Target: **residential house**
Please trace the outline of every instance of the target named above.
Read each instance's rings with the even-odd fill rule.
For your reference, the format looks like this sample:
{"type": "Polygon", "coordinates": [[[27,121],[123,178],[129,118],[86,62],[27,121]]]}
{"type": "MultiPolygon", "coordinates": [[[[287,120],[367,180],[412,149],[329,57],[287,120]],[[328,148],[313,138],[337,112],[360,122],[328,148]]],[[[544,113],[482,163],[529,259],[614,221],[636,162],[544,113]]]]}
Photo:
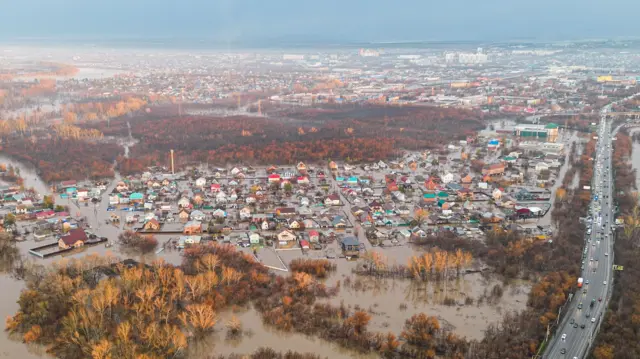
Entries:
{"type": "Polygon", "coordinates": [[[306,176],[301,176],[297,177],[297,183],[301,185],[308,185],[310,182],[308,177],[306,176]]]}
{"type": "Polygon", "coordinates": [[[442,178],[442,182],[445,184],[452,182],[454,180],[454,176],[451,172],[447,172],[442,178]]]}
{"type": "Polygon", "coordinates": [[[204,213],[202,211],[198,210],[195,210],[190,213],[190,218],[191,220],[200,221],[204,221],[205,217],[206,217],[204,213]]]}
{"type": "Polygon", "coordinates": [[[221,191],[221,185],[217,183],[213,183],[212,185],[211,183],[210,189],[212,193],[217,193],[221,191]]]}
{"type": "Polygon", "coordinates": [[[398,207],[396,211],[401,216],[406,216],[410,214],[411,212],[409,208],[405,205],[398,207]]]}
{"type": "Polygon", "coordinates": [[[431,203],[431,202],[435,202],[437,201],[437,197],[435,193],[425,193],[423,196],[423,201],[431,203]]]}
{"type": "Polygon", "coordinates": [[[190,200],[186,197],[181,197],[178,201],[178,206],[181,208],[186,208],[190,206],[190,200]]]}
{"type": "Polygon", "coordinates": [[[189,219],[190,215],[189,211],[183,208],[179,211],[178,216],[178,218],[182,221],[186,221],[189,219]]]}
{"type": "Polygon", "coordinates": [[[503,193],[499,188],[495,188],[492,193],[492,197],[497,201],[501,199],[503,194],[503,193]]]}
{"type": "Polygon", "coordinates": [[[227,197],[226,193],[222,191],[221,191],[216,194],[216,203],[221,204],[226,204],[228,200],[227,197]]]}
{"type": "Polygon", "coordinates": [[[341,247],[345,256],[350,257],[354,257],[359,256],[360,252],[360,244],[356,237],[350,236],[343,238],[342,242],[341,243],[341,247]]]}
{"type": "Polygon", "coordinates": [[[200,177],[196,179],[195,184],[196,187],[204,188],[204,187],[206,184],[206,179],[204,177],[200,177]]]}
{"type": "Polygon", "coordinates": [[[375,200],[370,203],[369,204],[369,208],[371,212],[383,212],[383,206],[377,201],[375,200]]]}
{"type": "Polygon", "coordinates": [[[201,222],[197,221],[190,221],[185,224],[183,231],[184,234],[189,235],[202,233],[202,226],[201,222]]]}
{"type": "Polygon", "coordinates": [[[188,245],[195,245],[200,243],[202,237],[197,235],[188,235],[186,236],[180,236],[178,241],[177,248],[182,249],[186,247],[188,245]]]}
{"type": "Polygon", "coordinates": [[[302,173],[306,173],[307,171],[307,167],[303,162],[299,162],[296,168],[297,168],[298,172],[302,173]]]}
{"type": "Polygon", "coordinates": [[[252,244],[256,245],[260,243],[261,238],[259,234],[254,232],[255,233],[247,233],[247,236],[249,240],[249,243],[252,244]]]}
{"type": "Polygon", "coordinates": [[[297,236],[290,230],[286,229],[288,230],[284,230],[277,235],[278,240],[281,245],[285,245],[290,242],[297,240],[297,236]]]}
{"type": "Polygon", "coordinates": [[[83,246],[87,240],[87,235],[83,229],[72,229],[64,236],[60,237],[58,244],[59,248],[64,249],[75,248],[83,246]]]}
{"type": "Polygon", "coordinates": [[[281,178],[280,175],[273,173],[268,176],[268,182],[271,183],[275,183],[280,182],[281,178]]]}
{"type": "Polygon", "coordinates": [[[15,213],[18,214],[25,214],[29,211],[28,210],[25,204],[20,204],[16,206],[15,213]]]}
{"type": "Polygon", "coordinates": [[[282,207],[276,209],[276,215],[280,217],[288,217],[295,216],[296,214],[296,209],[292,207],[282,207]]]}
{"type": "Polygon", "coordinates": [[[303,218],[311,217],[313,214],[313,213],[309,207],[305,206],[301,207],[300,206],[297,210],[298,215],[303,218]]]}
{"type": "Polygon", "coordinates": [[[504,163],[500,162],[501,163],[496,163],[486,166],[482,169],[482,173],[483,175],[487,175],[491,177],[496,176],[501,176],[503,175],[505,171],[505,167],[504,163]]]}
{"type": "Polygon", "coordinates": [[[217,209],[212,212],[212,216],[215,218],[223,218],[227,217],[227,212],[221,209],[217,209]]]}
{"type": "Polygon", "coordinates": [[[302,206],[309,206],[310,202],[309,198],[305,197],[301,197],[299,201],[301,207],[302,206]]]}
{"type": "Polygon", "coordinates": [[[129,202],[132,203],[143,203],[144,201],[144,196],[143,194],[138,192],[133,192],[135,193],[131,193],[129,197],[129,202]]]}
{"type": "Polygon", "coordinates": [[[335,216],[331,223],[333,228],[344,228],[346,227],[346,223],[345,219],[341,216],[335,216]]]}
{"type": "Polygon", "coordinates": [[[241,209],[240,208],[239,215],[241,220],[247,220],[251,218],[252,216],[252,212],[250,207],[246,206],[241,209]]]}
{"type": "Polygon", "coordinates": [[[288,227],[290,229],[292,229],[297,230],[301,228],[301,222],[296,220],[289,220],[288,227]]]}
{"type": "Polygon", "coordinates": [[[146,231],[159,231],[161,227],[160,223],[155,219],[152,219],[148,221],[143,225],[143,230],[146,231]]]}
{"type": "Polygon", "coordinates": [[[339,206],[341,203],[339,195],[334,193],[326,197],[324,204],[328,206],[339,206]]]}
{"type": "Polygon", "coordinates": [[[309,241],[313,243],[319,242],[319,232],[315,230],[312,230],[308,232],[309,236],[309,241]]]}
{"type": "Polygon", "coordinates": [[[263,220],[261,224],[261,229],[264,231],[269,230],[270,226],[269,221],[265,220],[263,220]]]}

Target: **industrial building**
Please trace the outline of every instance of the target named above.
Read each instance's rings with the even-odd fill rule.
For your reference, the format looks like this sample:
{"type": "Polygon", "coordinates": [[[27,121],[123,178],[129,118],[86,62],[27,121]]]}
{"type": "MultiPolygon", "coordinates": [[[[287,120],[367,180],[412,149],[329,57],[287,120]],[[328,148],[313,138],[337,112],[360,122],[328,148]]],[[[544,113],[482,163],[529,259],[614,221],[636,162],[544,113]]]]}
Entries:
{"type": "Polygon", "coordinates": [[[543,140],[546,142],[556,142],[558,135],[558,125],[554,123],[550,123],[545,125],[523,124],[517,125],[514,130],[514,135],[519,137],[523,137],[528,140],[533,139],[538,139],[543,140]]]}

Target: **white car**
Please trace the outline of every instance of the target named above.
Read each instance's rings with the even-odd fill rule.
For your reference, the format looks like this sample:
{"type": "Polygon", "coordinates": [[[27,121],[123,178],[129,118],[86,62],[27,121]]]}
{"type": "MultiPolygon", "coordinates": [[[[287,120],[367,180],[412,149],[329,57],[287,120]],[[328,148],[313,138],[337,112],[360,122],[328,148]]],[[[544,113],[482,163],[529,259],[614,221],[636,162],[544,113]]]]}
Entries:
{"type": "Polygon", "coordinates": [[[607,281],[605,281],[607,280],[603,281],[603,285],[607,285],[607,281]]]}
{"type": "Polygon", "coordinates": [[[606,253],[603,255],[608,256],[608,252],[604,252],[606,253]]]}
{"type": "Polygon", "coordinates": [[[591,322],[594,323],[595,323],[596,320],[594,316],[592,319],[591,317],[591,322]]]}
{"type": "Polygon", "coordinates": [[[566,339],[567,334],[566,336],[566,334],[562,334],[561,339],[563,341],[567,340],[566,339]]]}

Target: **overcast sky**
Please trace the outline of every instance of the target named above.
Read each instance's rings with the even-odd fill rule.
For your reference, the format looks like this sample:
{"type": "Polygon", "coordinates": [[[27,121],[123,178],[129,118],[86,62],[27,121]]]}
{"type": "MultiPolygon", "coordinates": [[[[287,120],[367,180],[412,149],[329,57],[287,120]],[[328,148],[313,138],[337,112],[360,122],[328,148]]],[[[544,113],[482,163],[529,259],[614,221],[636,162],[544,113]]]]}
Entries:
{"type": "Polygon", "coordinates": [[[521,39],[553,40],[640,36],[640,0],[538,0],[532,1],[510,0],[288,0],[12,0],[0,0],[0,37],[7,38],[33,37],[143,37],[205,38],[220,41],[253,41],[265,39],[279,39],[345,41],[479,40],[483,41],[521,39]]]}

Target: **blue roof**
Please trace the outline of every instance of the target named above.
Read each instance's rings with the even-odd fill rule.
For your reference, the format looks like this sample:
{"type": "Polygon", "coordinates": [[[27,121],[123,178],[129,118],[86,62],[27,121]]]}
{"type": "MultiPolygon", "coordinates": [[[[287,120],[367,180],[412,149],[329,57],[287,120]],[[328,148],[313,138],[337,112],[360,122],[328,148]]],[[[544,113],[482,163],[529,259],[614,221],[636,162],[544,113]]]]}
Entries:
{"type": "Polygon", "coordinates": [[[344,237],[343,241],[342,239],[342,244],[346,246],[352,245],[353,246],[357,246],[359,245],[359,241],[355,237],[351,236],[347,237],[344,237]]]}
{"type": "Polygon", "coordinates": [[[490,139],[489,144],[494,145],[500,144],[499,143],[499,141],[497,140],[491,140],[490,139]]]}
{"type": "Polygon", "coordinates": [[[132,200],[142,200],[144,198],[143,194],[136,192],[134,193],[132,193],[129,198],[132,200]]]}

